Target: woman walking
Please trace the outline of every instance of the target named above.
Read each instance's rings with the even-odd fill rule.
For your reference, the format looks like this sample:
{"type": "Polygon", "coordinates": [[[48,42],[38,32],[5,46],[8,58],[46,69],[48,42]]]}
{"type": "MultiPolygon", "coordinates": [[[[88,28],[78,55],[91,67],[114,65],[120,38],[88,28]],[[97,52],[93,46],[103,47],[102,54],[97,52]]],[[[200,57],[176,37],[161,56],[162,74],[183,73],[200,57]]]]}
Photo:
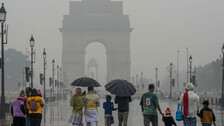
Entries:
{"type": "Polygon", "coordinates": [[[83,98],[81,94],[81,88],[76,88],[75,92],[77,93],[75,94],[71,97],[70,104],[73,108],[71,117],[70,118],[69,122],[72,123],[73,126],[83,126],[83,121],[82,123],[83,115],[83,109],[84,105],[83,98]]]}
{"type": "Polygon", "coordinates": [[[42,108],[44,107],[44,103],[42,98],[39,95],[38,97],[37,90],[35,89],[33,89],[31,95],[27,100],[27,107],[29,111],[30,119],[30,126],[39,126],[41,125],[42,113],[42,108]]]}
{"type": "Polygon", "coordinates": [[[22,90],[20,94],[18,99],[14,100],[12,103],[11,109],[11,113],[13,117],[13,126],[25,126],[25,119],[27,115],[27,113],[25,107],[24,102],[26,98],[25,96],[24,98],[24,90],[22,90]]]}
{"type": "Polygon", "coordinates": [[[88,87],[88,92],[85,96],[84,100],[85,106],[85,118],[87,125],[88,126],[95,126],[97,125],[98,117],[97,107],[101,106],[100,105],[100,103],[98,95],[94,93],[94,91],[93,87],[88,87]]]}

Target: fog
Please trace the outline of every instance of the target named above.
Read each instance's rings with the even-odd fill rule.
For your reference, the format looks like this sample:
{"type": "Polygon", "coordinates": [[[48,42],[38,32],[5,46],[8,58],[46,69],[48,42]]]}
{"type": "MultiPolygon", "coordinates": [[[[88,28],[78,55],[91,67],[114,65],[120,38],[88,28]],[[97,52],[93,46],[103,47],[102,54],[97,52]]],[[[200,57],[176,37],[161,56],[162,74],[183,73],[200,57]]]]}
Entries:
{"type": "MultiPolygon", "coordinates": [[[[142,73],[143,72],[145,77],[150,79],[155,80],[155,67],[158,67],[158,79],[164,79],[169,74],[166,67],[172,62],[176,68],[177,60],[177,50],[179,50],[179,71],[182,72],[186,70],[187,64],[187,55],[186,46],[193,58],[193,66],[204,65],[219,58],[221,53],[221,47],[224,41],[224,0],[218,0],[214,1],[208,0],[187,0],[183,1],[175,0],[123,0],[123,12],[125,15],[129,15],[132,30],[131,35],[131,76],[142,73]]],[[[35,39],[36,61],[34,65],[35,74],[35,80],[39,81],[39,73],[43,71],[43,57],[42,59],[43,48],[46,48],[48,65],[47,76],[51,76],[51,62],[54,57],[57,65],[58,63],[61,67],[62,43],[62,35],[59,30],[62,26],[63,15],[67,15],[69,12],[69,0],[0,0],[5,3],[5,8],[7,12],[7,18],[6,22],[9,26],[8,44],[4,46],[6,49],[13,48],[25,53],[26,49],[30,50],[29,41],[32,33],[35,39]]],[[[102,58],[96,58],[99,65],[99,77],[103,84],[105,77],[104,75],[106,66],[105,48],[99,43],[94,43],[92,48],[90,44],[87,48],[87,54],[95,54],[96,57],[104,57],[102,58]],[[95,53],[94,49],[101,53],[95,53]]],[[[95,56],[87,55],[89,59],[95,56]]]]}

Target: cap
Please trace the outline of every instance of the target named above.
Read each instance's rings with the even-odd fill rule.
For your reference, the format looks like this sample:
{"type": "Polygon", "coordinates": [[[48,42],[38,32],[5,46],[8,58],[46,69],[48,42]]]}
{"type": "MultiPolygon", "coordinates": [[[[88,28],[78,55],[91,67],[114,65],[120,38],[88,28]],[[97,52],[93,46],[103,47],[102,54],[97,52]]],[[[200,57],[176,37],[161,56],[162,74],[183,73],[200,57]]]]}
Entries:
{"type": "Polygon", "coordinates": [[[171,111],[170,108],[167,108],[165,112],[166,115],[171,115],[171,111]]]}
{"type": "Polygon", "coordinates": [[[185,87],[185,89],[187,89],[189,91],[193,91],[194,87],[192,83],[188,83],[185,87]]]}
{"type": "Polygon", "coordinates": [[[154,88],[154,84],[149,84],[148,89],[150,89],[154,88]]]}

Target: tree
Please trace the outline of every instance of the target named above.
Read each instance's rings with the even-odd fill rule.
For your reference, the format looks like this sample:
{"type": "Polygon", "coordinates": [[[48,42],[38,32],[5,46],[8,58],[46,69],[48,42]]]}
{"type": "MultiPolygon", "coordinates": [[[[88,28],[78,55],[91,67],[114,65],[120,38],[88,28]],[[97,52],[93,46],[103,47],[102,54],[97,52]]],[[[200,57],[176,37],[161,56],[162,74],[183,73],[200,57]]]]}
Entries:
{"type": "Polygon", "coordinates": [[[26,57],[23,53],[18,51],[15,49],[7,49],[9,50],[5,50],[5,82],[5,90],[8,91],[14,91],[18,90],[18,85],[19,81],[21,84],[23,81],[23,72],[25,67],[26,57]]]}
{"type": "Polygon", "coordinates": [[[222,85],[221,81],[222,79],[222,69],[221,62],[218,58],[217,60],[205,65],[204,67],[198,67],[197,72],[196,78],[197,80],[198,85],[198,89],[206,90],[211,89],[209,90],[213,89],[217,89],[220,90],[222,85]]]}

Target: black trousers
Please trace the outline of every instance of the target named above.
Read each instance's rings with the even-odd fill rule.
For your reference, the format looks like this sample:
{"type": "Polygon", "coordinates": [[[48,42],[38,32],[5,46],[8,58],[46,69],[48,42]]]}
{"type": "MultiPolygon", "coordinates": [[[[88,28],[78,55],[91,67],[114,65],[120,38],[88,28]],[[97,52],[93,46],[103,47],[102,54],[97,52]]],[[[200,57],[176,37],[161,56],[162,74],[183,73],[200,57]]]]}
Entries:
{"type": "Polygon", "coordinates": [[[30,126],[41,126],[42,114],[40,113],[34,113],[30,114],[30,126]]]}
{"type": "Polygon", "coordinates": [[[25,126],[25,118],[23,117],[13,117],[13,126],[25,126]]]}

